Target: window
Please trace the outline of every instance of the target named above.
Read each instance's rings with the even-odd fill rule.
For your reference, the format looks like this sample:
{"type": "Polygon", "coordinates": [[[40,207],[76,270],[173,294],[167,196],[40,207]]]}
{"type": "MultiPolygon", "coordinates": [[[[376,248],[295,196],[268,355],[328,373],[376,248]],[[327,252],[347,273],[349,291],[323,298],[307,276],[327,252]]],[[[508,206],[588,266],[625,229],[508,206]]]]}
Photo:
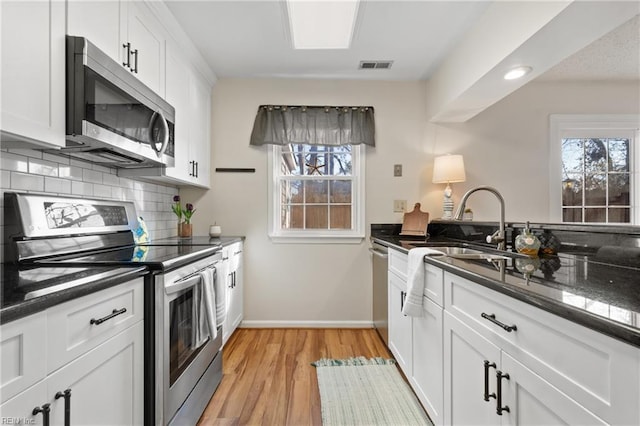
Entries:
{"type": "Polygon", "coordinates": [[[269,159],[272,176],[270,180],[270,236],[277,241],[322,242],[332,239],[343,242],[360,242],[364,236],[364,207],[363,203],[364,187],[364,162],[361,153],[362,148],[357,145],[326,146],[322,145],[290,144],[286,145],[273,145],[270,152],[269,159]]]}
{"type": "Polygon", "coordinates": [[[635,224],[640,223],[640,210],[637,203],[640,198],[640,189],[637,183],[639,161],[638,160],[638,116],[582,116],[552,115],[551,122],[550,195],[551,219],[562,222],[635,224]]]}

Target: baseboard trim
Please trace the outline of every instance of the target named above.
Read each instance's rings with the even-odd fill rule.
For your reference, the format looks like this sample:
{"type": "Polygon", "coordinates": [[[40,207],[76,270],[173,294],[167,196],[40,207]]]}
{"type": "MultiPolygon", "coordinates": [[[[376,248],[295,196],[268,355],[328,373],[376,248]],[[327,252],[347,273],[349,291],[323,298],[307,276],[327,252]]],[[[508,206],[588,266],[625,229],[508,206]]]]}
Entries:
{"type": "Polygon", "coordinates": [[[373,323],[370,321],[271,321],[249,320],[243,320],[238,327],[243,328],[373,328],[373,323]]]}

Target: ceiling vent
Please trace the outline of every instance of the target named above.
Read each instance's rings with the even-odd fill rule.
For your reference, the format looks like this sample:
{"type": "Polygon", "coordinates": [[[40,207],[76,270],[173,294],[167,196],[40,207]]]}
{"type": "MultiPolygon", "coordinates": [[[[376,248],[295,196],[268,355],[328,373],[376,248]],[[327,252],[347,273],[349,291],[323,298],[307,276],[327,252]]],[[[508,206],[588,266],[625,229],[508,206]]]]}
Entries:
{"type": "Polygon", "coordinates": [[[359,65],[359,69],[389,69],[393,63],[393,61],[361,61],[359,65]]]}

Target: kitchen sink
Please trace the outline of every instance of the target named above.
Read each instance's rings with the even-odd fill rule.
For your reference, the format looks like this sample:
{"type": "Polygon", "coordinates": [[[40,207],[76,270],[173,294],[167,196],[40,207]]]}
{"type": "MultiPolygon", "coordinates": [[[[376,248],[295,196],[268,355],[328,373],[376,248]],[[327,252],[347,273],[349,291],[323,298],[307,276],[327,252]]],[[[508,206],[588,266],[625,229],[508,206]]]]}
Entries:
{"type": "Polygon", "coordinates": [[[527,256],[514,252],[498,251],[495,249],[472,248],[464,243],[451,244],[443,243],[416,242],[409,245],[412,247],[425,247],[430,249],[433,251],[425,255],[430,256],[445,256],[458,259],[477,260],[506,260],[510,258],[523,257],[527,256]]]}

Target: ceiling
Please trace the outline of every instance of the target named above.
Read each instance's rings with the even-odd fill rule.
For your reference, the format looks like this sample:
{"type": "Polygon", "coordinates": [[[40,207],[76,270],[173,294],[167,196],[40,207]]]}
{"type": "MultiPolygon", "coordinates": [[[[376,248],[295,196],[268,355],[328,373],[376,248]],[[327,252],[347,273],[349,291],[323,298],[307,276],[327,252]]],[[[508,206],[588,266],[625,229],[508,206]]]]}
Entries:
{"type": "MultiPolygon", "coordinates": [[[[244,0],[166,0],[166,4],[190,37],[218,78],[234,77],[239,78],[268,77],[382,80],[426,80],[432,75],[447,54],[464,36],[488,7],[490,1],[380,0],[361,0],[352,43],[350,49],[312,50],[294,50],[292,47],[285,3],[281,0],[248,1],[244,0]],[[393,61],[391,69],[358,69],[359,61],[377,61],[393,61]]],[[[537,78],[544,81],[578,79],[587,80],[640,79],[640,19],[636,17],[616,30],[571,56],[537,78]]]]}

